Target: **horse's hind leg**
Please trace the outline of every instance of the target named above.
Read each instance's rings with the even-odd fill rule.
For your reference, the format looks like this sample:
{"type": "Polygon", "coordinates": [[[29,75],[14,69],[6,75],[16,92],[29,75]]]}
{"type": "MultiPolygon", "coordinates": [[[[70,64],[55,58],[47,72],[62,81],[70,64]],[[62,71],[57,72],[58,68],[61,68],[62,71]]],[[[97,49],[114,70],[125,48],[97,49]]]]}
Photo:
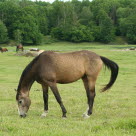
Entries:
{"type": "Polygon", "coordinates": [[[88,107],[87,112],[82,116],[86,118],[90,117],[91,113],[92,114],[93,105],[95,96],[95,85],[96,79],[94,78],[88,77],[86,76],[81,79],[83,80],[86,91],[88,101],[88,105],[89,109],[88,107]]]}
{"type": "Polygon", "coordinates": [[[62,110],[63,115],[62,116],[62,117],[66,117],[66,114],[67,112],[64,106],[59,93],[58,90],[57,85],[56,87],[56,83],[52,83],[50,86],[51,89],[54,95],[62,110]]]}
{"type": "Polygon", "coordinates": [[[48,113],[48,85],[42,84],[43,91],[43,95],[44,105],[44,111],[42,115],[40,116],[45,117],[46,117],[46,116],[48,113]]]}

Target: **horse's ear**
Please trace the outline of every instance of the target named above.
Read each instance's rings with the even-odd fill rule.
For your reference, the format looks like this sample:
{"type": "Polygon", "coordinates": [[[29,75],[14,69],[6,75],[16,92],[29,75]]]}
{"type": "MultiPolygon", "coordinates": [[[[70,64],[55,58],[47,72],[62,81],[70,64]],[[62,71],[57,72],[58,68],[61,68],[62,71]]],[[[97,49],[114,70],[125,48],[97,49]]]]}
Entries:
{"type": "Polygon", "coordinates": [[[16,93],[17,91],[17,89],[13,89],[15,90],[16,93]]]}

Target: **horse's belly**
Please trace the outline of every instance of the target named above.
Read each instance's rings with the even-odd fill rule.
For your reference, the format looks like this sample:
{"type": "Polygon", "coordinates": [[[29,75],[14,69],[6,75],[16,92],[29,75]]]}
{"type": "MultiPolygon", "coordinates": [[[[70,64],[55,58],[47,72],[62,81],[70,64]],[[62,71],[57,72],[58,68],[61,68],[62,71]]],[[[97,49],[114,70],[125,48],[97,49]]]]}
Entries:
{"type": "Polygon", "coordinates": [[[63,72],[59,74],[56,75],[56,82],[59,83],[65,84],[66,83],[71,83],[78,80],[83,77],[84,73],[83,71],[76,71],[76,72],[71,70],[71,72],[64,72],[63,74],[63,72]]]}
{"type": "Polygon", "coordinates": [[[56,82],[62,84],[71,83],[76,81],[80,79],[81,77],[76,78],[78,77],[74,78],[62,78],[57,80],[56,82]]]}

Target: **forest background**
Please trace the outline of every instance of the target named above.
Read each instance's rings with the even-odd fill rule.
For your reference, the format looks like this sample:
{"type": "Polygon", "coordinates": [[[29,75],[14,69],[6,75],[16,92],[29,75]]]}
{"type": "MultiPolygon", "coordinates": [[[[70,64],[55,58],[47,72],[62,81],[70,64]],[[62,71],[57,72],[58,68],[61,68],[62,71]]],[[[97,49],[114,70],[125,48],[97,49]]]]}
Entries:
{"type": "Polygon", "coordinates": [[[96,42],[109,43],[114,41],[118,37],[123,37],[127,43],[132,44],[136,44],[136,0],[91,0],[93,1],[85,0],[81,1],[73,0],[65,2],[57,0],[52,3],[39,1],[21,0],[0,0],[0,44],[7,43],[11,43],[11,41],[15,41],[15,44],[21,43],[26,44],[33,44],[31,45],[41,44],[45,36],[49,35],[53,38],[60,40],[74,42],[96,42]]]}

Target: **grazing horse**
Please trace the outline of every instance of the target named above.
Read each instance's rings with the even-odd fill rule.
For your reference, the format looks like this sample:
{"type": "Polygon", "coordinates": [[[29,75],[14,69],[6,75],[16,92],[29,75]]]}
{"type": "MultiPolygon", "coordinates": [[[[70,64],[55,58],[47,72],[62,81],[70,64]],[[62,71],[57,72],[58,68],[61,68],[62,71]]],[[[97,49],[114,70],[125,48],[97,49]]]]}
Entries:
{"type": "Polygon", "coordinates": [[[9,50],[6,48],[1,48],[0,46],[0,50],[3,54],[3,52],[7,52],[9,50]]]}
{"type": "Polygon", "coordinates": [[[87,96],[88,102],[88,109],[86,113],[85,112],[84,117],[89,117],[92,113],[93,104],[95,95],[95,84],[99,73],[101,69],[103,64],[109,68],[111,72],[111,75],[109,83],[101,90],[105,91],[111,87],[114,83],[117,77],[119,68],[117,64],[107,58],[98,55],[93,52],[85,50],[81,51],[78,51],[66,53],[58,53],[51,51],[45,51],[31,61],[24,70],[21,75],[17,90],[16,99],[18,104],[18,108],[19,114],[21,117],[25,117],[30,106],[31,102],[30,98],[29,97],[29,92],[31,87],[35,80],[36,81],[42,86],[43,92],[44,107],[44,111],[42,115],[44,117],[47,115],[48,111],[48,88],[50,87],[54,95],[62,110],[62,117],[66,117],[67,112],[64,106],[60,95],[57,87],[57,83],[63,84],[70,83],[71,83],[80,79],[84,80],[83,81],[87,96]]]}
{"type": "Polygon", "coordinates": [[[16,52],[20,51],[18,50],[24,51],[23,45],[21,44],[20,44],[16,46],[16,52]]]}

